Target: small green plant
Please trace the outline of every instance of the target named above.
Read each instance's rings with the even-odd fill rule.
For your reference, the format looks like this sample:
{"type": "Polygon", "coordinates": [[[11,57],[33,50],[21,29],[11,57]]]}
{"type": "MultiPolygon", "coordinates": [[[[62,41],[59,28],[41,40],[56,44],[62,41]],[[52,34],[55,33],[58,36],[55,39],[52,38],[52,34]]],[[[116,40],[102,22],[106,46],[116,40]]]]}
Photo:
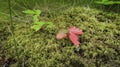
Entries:
{"type": "Polygon", "coordinates": [[[38,10],[27,10],[22,12],[30,15],[33,15],[33,22],[34,20],[33,25],[34,26],[30,27],[36,31],[40,30],[42,26],[43,28],[43,25],[47,25],[47,28],[49,28],[53,27],[53,23],[51,22],[47,22],[39,21],[38,17],[41,13],[41,11],[37,9],[38,10]]]}

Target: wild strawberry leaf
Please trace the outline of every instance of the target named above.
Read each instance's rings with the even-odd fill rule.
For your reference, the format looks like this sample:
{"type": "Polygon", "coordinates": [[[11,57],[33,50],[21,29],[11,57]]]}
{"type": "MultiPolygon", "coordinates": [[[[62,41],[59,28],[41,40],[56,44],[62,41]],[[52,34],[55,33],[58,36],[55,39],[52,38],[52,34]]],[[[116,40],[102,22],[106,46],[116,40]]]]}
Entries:
{"type": "Polygon", "coordinates": [[[79,35],[83,34],[82,30],[79,29],[75,27],[71,27],[69,30],[69,35],[70,33],[69,37],[70,41],[75,45],[78,47],[80,43],[78,40],[78,35],[79,35]]]}
{"type": "Polygon", "coordinates": [[[46,25],[47,23],[47,28],[52,28],[54,26],[52,22],[47,22],[46,25]]]}
{"type": "Polygon", "coordinates": [[[32,25],[34,26],[30,27],[36,31],[38,31],[41,27],[38,25],[32,25]]]}
{"type": "Polygon", "coordinates": [[[41,11],[37,9],[38,10],[27,10],[23,11],[23,13],[30,14],[40,15],[41,13],[41,11]]]}
{"type": "Polygon", "coordinates": [[[74,34],[75,33],[70,33],[69,38],[72,43],[77,47],[79,46],[80,42],[78,40],[78,35],[74,34]]]}
{"type": "Polygon", "coordinates": [[[83,34],[82,30],[79,29],[75,27],[71,27],[69,30],[69,33],[71,33],[71,32],[75,34],[81,34],[79,35],[83,34]]]}
{"type": "Polygon", "coordinates": [[[58,39],[62,39],[67,37],[67,34],[66,34],[68,31],[64,29],[62,29],[57,33],[56,38],[58,39]]]}
{"type": "Polygon", "coordinates": [[[41,21],[39,22],[34,22],[35,25],[44,25],[46,23],[41,21]]]}
{"type": "Polygon", "coordinates": [[[37,15],[33,16],[33,18],[34,22],[38,22],[39,20],[37,15]]]}
{"type": "Polygon", "coordinates": [[[37,9],[38,10],[34,10],[34,11],[36,15],[40,15],[41,13],[41,11],[37,9]]]}
{"type": "Polygon", "coordinates": [[[41,27],[46,23],[42,22],[35,22],[35,23],[31,28],[35,30],[35,31],[39,31],[37,30],[41,29],[41,27]]]}
{"type": "Polygon", "coordinates": [[[36,13],[32,10],[26,10],[24,11],[23,12],[23,13],[30,14],[34,14],[36,13]]]}

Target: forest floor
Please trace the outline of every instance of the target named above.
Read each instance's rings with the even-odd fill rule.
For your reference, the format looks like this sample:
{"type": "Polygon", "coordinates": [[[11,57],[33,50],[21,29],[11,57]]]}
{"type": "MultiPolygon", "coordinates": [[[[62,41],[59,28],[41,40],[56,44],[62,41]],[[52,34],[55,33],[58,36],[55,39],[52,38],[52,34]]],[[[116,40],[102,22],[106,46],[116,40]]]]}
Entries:
{"type": "Polygon", "coordinates": [[[45,67],[56,67],[54,66],[63,67],[76,67],[80,66],[85,67],[118,67],[120,64],[120,15],[116,13],[109,12],[105,12],[100,10],[95,9],[86,7],[70,7],[68,8],[58,12],[43,12],[46,10],[43,10],[39,18],[39,20],[48,22],[52,22],[55,26],[49,29],[44,27],[37,32],[36,32],[29,27],[31,27],[33,23],[32,16],[27,16],[23,13],[22,16],[13,16],[14,34],[14,36],[11,36],[10,26],[10,22],[8,19],[9,14],[0,13],[1,17],[0,18],[0,64],[1,66],[5,66],[18,67],[18,65],[28,67],[40,67],[38,66],[45,67]],[[56,33],[61,29],[67,29],[71,27],[71,26],[75,26],[80,29],[82,29],[84,33],[83,35],[79,37],[81,52],[78,52],[76,47],[70,42],[68,38],[59,40],[56,39],[56,33]]]}

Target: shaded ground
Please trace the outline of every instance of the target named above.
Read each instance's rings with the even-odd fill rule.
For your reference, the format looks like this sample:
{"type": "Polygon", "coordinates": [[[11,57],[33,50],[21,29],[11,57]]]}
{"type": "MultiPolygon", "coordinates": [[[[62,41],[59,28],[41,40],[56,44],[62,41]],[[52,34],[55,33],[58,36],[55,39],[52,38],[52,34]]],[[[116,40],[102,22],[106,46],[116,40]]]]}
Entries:
{"type": "MultiPolygon", "coordinates": [[[[35,32],[32,30],[30,28],[32,24],[32,20],[30,19],[33,17],[22,15],[23,16],[18,16],[22,11],[23,10],[28,8],[25,7],[30,7],[32,10],[32,7],[37,8],[39,8],[31,5],[33,4],[27,5],[29,4],[21,4],[23,5],[17,4],[18,5],[15,4],[11,7],[18,10],[13,11],[13,14],[17,16],[14,17],[13,16],[15,31],[14,30],[16,42],[15,40],[14,42],[12,35],[11,37],[9,30],[8,11],[7,13],[8,7],[3,7],[2,4],[7,5],[7,3],[3,2],[2,3],[0,7],[3,10],[0,10],[0,64],[1,66],[5,66],[18,67],[18,65],[24,66],[26,67],[30,67],[32,66],[37,67],[41,66],[42,67],[52,67],[56,66],[63,67],[75,67],[79,66],[86,67],[119,67],[120,63],[120,15],[113,13],[104,12],[89,8],[89,7],[84,8],[82,7],[71,7],[68,5],[65,5],[60,7],[57,7],[61,5],[59,5],[54,7],[55,9],[51,9],[55,11],[51,12],[48,8],[41,8],[42,12],[40,19],[40,20],[47,21],[51,21],[54,23],[55,27],[51,28],[52,29],[42,28],[39,32],[35,32]],[[72,27],[70,26],[75,26],[81,29],[83,29],[84,33],[85,34],[81,36],[79,40],[81,43],[81,52],[77,52],[77,50],[73,45],[68,39],[58,40],[57,41],[55,37],[56,33],[61,29],[66,28],[72,27]],[[70,8],[65,8],[63,7],[65,6],[69,6],[69,7],[70,8]],[[17,47],[14,46],[18,45],[17,46],[17,47]]],[[[105,7],[108,9],[110,8],[105,7]]],[[[49,5],[45,6],[46,7],[49,5]]]]}
{"type": "MultiPolygon", "coordinates": [[[[2,50],[6,51],[0,54],[3,55],[4,53],[5,59],[5,63],[4,61],[2,65],[6,65],[7,64],[12,66],[10,67],[16,67],[19,65],[27,67],[31,67],[32,66],[37,67],[41,66],[42,67],[52,67],[56,66],[61,67],[75,67],[79,66],[86,67],[118,67],[120,64],[120,15],[113,13],[107,13],[94,9],[83,7],[71,7],[57,14],[52,13],[45,13],[45,15],[43,10],[41,17],[40,15],[40,20],[47,21],[51,21],[54,23],[55,27],[49,29],[45,28],[42,28],[40,31],[36,32],[30,29],[31,24],[32,26],[32,21],[30,16],[26,16],[24,15],[21,17],[14,17],[14,22],[15,32],[14,30],[15,36],[14,34],[16,42],[14,41],[12,36],[8,36],[7,32],[5,32],[4,27],[0,28],[2,32],[0,32],[1,42],[5,45],[2,45],[2,50]],[[75,26],[83,30],[85,32],[84,33],[79,39],[79,40],[81,43],[80,48],[81,46],[81,53],[77,52],[77,50],[73,45],[68,39],[58,40],[56,40],[55,36],[57,32],[61,29],[68,28],[72,26],[75,26]],[[7,40],[5,39],[2,40],[3,37],[4,39],[4,35],[7,40]],[[13,61],[13,65],[12,63],[9,63],[13,61]]],[[[3,24],[2,26],[8,27],[1,22],[3,24]]],[[[7,24],[8,25],[9,25],[8,21],[7,24]]]]}

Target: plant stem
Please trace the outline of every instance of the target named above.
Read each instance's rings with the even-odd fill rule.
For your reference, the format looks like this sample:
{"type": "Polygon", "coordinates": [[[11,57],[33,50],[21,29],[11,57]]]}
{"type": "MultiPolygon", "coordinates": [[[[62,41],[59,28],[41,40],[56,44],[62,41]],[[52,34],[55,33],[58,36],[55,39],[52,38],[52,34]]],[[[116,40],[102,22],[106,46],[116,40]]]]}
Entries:
{"type": "MultiPolygon", "coordinates": [[[[19,55],[17,49],[18,44],[16,40],[15,39],[14,34],[14,30],[12,18],[12,13],[11,6],[11,2],[12,1],[8,0],[9,9],[10,17],[10,32],[12,36],[15,48],[16,53],[15,53],[17,56],[17,60],[19,60],[19,55]]],[[[18,66],[19,66],[19,65],[18,64],[18,66]]]]}

